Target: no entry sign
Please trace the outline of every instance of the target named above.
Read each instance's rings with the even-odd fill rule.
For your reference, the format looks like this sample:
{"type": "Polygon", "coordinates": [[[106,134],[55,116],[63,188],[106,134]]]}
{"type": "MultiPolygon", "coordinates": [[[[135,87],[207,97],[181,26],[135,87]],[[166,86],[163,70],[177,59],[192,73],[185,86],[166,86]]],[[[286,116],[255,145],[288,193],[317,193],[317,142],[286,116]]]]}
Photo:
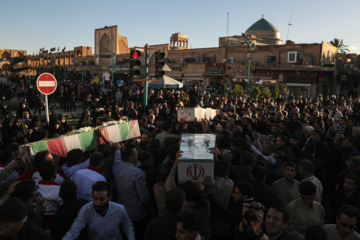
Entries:
{"type": "Polygon", "coordinates": [[[36,83],[37,85],[38,90],[43,94],[45,95],[49,95],[53,93],[56,89],[57,87],[57,83],[56,79],[52,74],[48,73],[42,73],[38,78],[36,83]]]}

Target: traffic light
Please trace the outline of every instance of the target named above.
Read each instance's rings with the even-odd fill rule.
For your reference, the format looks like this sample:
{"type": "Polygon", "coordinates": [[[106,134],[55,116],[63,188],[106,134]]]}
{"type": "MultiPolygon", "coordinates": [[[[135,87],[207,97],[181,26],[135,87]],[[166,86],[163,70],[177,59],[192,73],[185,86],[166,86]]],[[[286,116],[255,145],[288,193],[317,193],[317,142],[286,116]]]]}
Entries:
{"type": "Polygon", "coordinates": [[[165,71],[163,69],[165,62],[163,60],[165,56],[165,53],[163,52],[155,52],[155,78],[157,79],[161,79],[165,73],[165,71]]]}
{"type": "Polygon", "coordinates": [[[140,72],[139,66],[141,66],[141,61],[139,59],[140,55],[141,57],[141,52],[138,50],[131,50],[130,53],[130,77],[132,77],[134,79],[140,76],[141,74],[141,70],[140,72]]]}

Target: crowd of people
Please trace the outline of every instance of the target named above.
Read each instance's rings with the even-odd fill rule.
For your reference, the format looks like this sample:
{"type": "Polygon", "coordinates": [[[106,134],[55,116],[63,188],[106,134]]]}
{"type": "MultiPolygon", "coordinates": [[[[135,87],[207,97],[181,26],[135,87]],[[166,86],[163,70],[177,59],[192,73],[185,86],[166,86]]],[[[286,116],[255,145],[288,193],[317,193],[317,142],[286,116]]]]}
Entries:
{"type": "Polygon", "coordinates": [[[109,83],[101,84],[86,83],[82,84],[67,80],[58,82],[58,88],[49,101],[59,102],[63,111],[73,111],[76,105],[82,104],[83,111],[78,123],[68,123],[64,116],[57,117],[54,110],[50,108],[50,122],[45,121],[41,95],[30,87],[20,96],[21,100],[15,115],[7,109],[7,95],[2,94],[0,119],[1,123],[1,165],[0,176],[2,192],[0,211],[0,239],[167,239],[189,240],[216,239],[360,239],[358,221],[360,202],[359,190],[360,164],[360,96],[319,96],[313,99],[291,94],[274,98],[248,98],[231,96],[228,89],[150,89],[148,97],[148,106],[143,105],[144,88],[140,85],[113,86],[109,83]],[[62,135],[80,128],[101,126],[104,122],[122,119],[137,119],[142,137],[115,144],[108,140],[100,127],[96,132],[105,142],[90,153],[74,148],[63,158],[44,150],[32,157],[26,144],[62,135]],[[210,151],[214,156],[214,176],[207,176],[199,183],[188,181],[182,184],[177,182],[179,144],[182,134],[216,134],[216,147],[210,151]],[[196,119],[190,123],[177,118],[177,109],[184,107],[199,107],[216,109],[218,114],[212,119],[196,119]]]}

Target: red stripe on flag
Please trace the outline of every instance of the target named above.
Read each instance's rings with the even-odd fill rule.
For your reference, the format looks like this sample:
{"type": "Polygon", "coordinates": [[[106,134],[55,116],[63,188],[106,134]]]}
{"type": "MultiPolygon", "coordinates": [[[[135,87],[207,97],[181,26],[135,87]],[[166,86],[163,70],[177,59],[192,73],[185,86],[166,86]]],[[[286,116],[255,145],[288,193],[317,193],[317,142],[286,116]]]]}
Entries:
{"type": "Polygon", "coordinates": [[[50,153],[55,153],[60,156],[62,157],[66,157],[67,155],[67,150],[65,145],[64,138],[61,138],[57,139],[51,140],[47,142],[48,149],[50,153]]]}
{"type": "MultiPolygon", "coordinates": [[[[97,145],[100,145],[105,143],[105,141],[95,133],[95,129],[94,131],[94,137],[97,145]]],[[[104,127],[104,131],[103,131],[106,138],[109,139],[108,132],[107,133],[107,129],[108,128],[104,127]]]]}

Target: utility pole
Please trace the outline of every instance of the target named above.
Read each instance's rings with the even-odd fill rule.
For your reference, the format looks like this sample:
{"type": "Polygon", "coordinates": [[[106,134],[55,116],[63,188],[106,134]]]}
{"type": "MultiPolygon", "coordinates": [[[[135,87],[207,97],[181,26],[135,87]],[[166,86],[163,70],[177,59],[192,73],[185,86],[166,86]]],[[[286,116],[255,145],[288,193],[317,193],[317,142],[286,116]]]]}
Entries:
{"type": "MultiPolygon", "coordinates": [[[[149,44],[146,44],[145,47],[145,57],[144,74],[144,78],[147,80],[148,78],[149,59],[149,44]]],[[[148,103],[148,82],[149,81],[145,81],[145,85],[144,96],[143,103],[144,107],[146,107],[148,103]]]]}

